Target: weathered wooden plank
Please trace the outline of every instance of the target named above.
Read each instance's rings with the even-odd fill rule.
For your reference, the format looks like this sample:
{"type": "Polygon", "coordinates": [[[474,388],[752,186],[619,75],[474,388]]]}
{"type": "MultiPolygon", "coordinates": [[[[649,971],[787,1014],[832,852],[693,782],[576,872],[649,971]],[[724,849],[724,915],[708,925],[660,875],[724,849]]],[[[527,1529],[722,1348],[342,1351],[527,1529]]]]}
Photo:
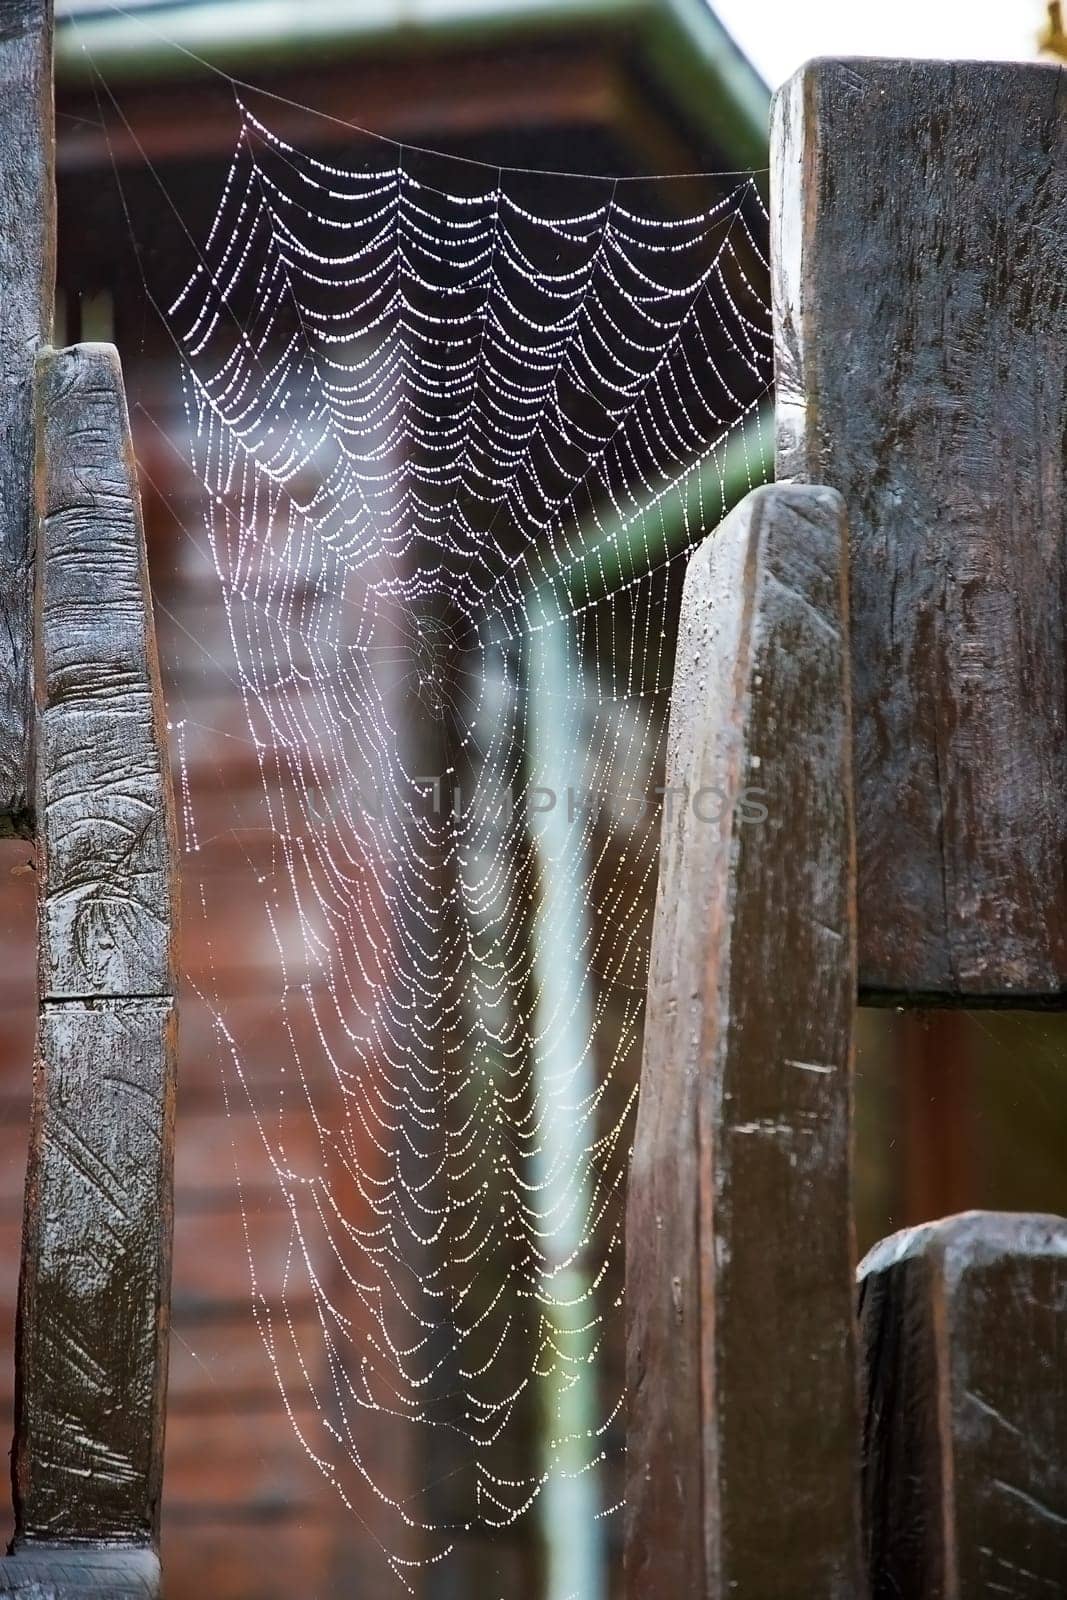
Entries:
{"type": "MultiPolygon", "coordinates": [[[[38,830],[39,1014],[17,1339],[14,1489],[18,1561],[72,1541],[151,1546],[158,1535],[172,1225],[172,1150],[175,1053],[173,819],[140,513],[118,359],[111,347],[85,346],[40,357],[37,483],[41,509],[35,606],[38,716],[35,789],[38,830]]],[[[132,1595],[152,1592],[154,1556],[129,1565],[132,1595]]]]}
{"type": "Polygon", "coordinates": [[[34,365],[37,348],[50,337],[54,288],[55,220],[51,0],[4,0],[0,10],[0,380],[0,832],[28,833],[32,827],[30,803],[31,657],[31,606],[33,550],[34,365]]]}
{"type": "Polygon", "coordinates": [[[667,758],[668,807],[664,822],[640,1098],[627,1215],[628,1388],[630,1401],[626,1527],[626,1585],[632,1600],[650,1596],[815,1595],[853,1600],[862,1593],[859,1490],[859,1419],[851,1280],[854,1259],[850,1202],[851,1035],[855,988],[845,529],[841,499],[830,490],[775,486],[754,491],[694,557],[685,585],[667,758]],[[750,785],[765,790],[766,821],[736,799],[750,785]]]}
{"type": "Polygon", "coordinates": [[[67,1550],[47,1552],[26,1551],[15,1557],[0,1558],[0,1600],[88,1600],[156,1600],[159,1592],[159,1562],[155,1554],[146,1550],[67,1550]]]}
{"type": "Polygon", "coordinates": [[[115,1540],[147,1543],[156,1530],[161,1470],[171,1223],[170,1182],[176,1018],[170,998],[46,1004],[40,1022],[20,1301],[15,1467],[17,1541],[115,1540]]]}
{"type": "Polygon", "coordinates": [[[854,60],[814,62],[776,96],[772,133],[774,293],[778,388],[778,478],[831,485],[843,493],[849,515],[861,993],[1056,1001],[1067,998],[1067,495],[1063,446],[1067,415],[1067,79],[1055,66],[854,60]]]}
{"type": "Polygon", "coordinates": [[[42,354],[39,364],[40,424],[38,449],[41,519],[37,590],[38,624],[36,811],[43,847],[40,865],[40,948],[42,993],[54,997],[173,994],[175,913],[170,873],[176,850],[161,698],[141,515],[120,365],[111,345],[81,345],[42,354]]]}
{"type": "Polygon", "coordinates": [[[861,1337],[866,1363],[864,1499],[874,1599],[972,1600],[996,1594],[1031,1600],[1064,1593],[1067,1541],[1067,1220],[1049,1216],[971,1212],[894,1235],[874,1247],[859,1268],[861,1337]]]}

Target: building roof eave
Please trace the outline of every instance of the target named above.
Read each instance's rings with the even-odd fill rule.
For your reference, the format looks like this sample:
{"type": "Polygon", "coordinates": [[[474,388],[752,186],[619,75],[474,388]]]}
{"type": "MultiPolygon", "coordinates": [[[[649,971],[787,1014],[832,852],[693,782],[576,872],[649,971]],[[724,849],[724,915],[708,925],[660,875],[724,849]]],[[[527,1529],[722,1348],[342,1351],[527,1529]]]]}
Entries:
{"type": "Polygon", "coordinates": [[[108,82],[180,77],[214,69],[227,73],[360,51],[371,53],[446,49],[470,42],[499,43],[515,37],[578,32],[616,32],[624,24],[642,44],[642,56],[664,93],[740,167],[765,165],[768,90],[705,0],[344,0],[194,0],[145,0],[120,10],[95,0],[59,0],[55,48],[57,81],[70,85],[91,78],[94,72],[108,82]]]}

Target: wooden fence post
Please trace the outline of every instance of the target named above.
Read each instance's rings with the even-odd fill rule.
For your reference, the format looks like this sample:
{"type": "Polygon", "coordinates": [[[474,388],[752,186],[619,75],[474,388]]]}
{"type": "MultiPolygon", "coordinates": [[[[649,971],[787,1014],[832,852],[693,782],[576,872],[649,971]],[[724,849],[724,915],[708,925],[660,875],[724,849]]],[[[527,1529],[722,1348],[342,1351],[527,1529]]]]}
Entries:
{"type": "MultiPolygon", "coordinates": [[[[1067,576],[1067,122],[1062,71],[1041,66],[828,60],[805,67],[776,97],[772,131],[772,233],[780,478],[833,485],[849,511],[860,995],[874,1001],[1067,1004],[1067,576]]],[[[864,1263],[862,1304],[868,1409],[864,1493],[874,1594],[960,1600],[997,1590],[1019,1598],[1059,1592],[1067,1549],[1064,1222],[988,1216],[954,1218],[881,1243],[864,1263]]]]}
{"type": "Polygon", "coordinates": [[[1067,999],[1067,467],[1062,446],[1067,423],[1067,79],[1060,68],[1038,65],[854,60],[813,62],[777,94],[772,119],[772,217],[779,479],[828,484],[842,492],[849,515],[858,875],[859,985],[868,998],[1045,1001],[1067,999]]]}
{"type": "Polygon", "coordinates": [[[850,1183],[851,1041],[855,986],[845,530],[842,504],[831,490],[772,487],[754,491],[694,557],[686,579],[671,717],[665,810],[640,1099],[627,1215],[628,1383],[630,1401],[626,1525],[626,1586],[630,1600],[677,1594],[707,1600],[787,1594],[853,1600],[864,1593],[860,1539],[858,1391],[854,1357],[850,1183]]]}
{"type": "Polygon", "coordinates": [[[50,340],[54,297],[55,211],[52,61],[52,0],[4,0],[0,20],[0,833],[32,833],[30,752],[32,739],[31,628],[33,557],[34,366],[38,347],[50,340]]]}
{"type": "Polygon", "coordinates": [[[88,345],[42,355],[38,373],[40,415],[37,478],[41,499],[37,578],[37,799],[39,891],[39,1017],[16,1360],[15,1556],[0,1562],[0,1595],[17,1594],[34,1578],[53,1594],[154,1595],[156,1587],[169,1295],[175,1042],[175,953],[174,825],[140,510],[119,362],[111,347],[88,345]]]}
{"type": "Polygon", "coordinates": [[[173,819],[140,510],[118,356],[106,346],[38,354],[51,338],[54,283],[54,147],[52,71],[53,0],[3,0],[0,36],[0,832],[37,833],[39,881],[39,1019],[16,1352],[15,1553],[0,1560],[0,1596],[149,1600],[159,1592],[158,1528],[168,1327],[175,1029],[173,819]]]}
{"type": "Polygon", "coordinates": [[[1052,1218],[959,1218],[880,1245],[864,1265],[863,1330],[869,1408],[865,1481],[870,1567],[858,1555],[850,1313],[841,1301],[850,1252],[847,1061],[854,998],[930,1001],[1067,1004],[1067,320],[1067,119],[1059,70],[969,63],[814,62],[776,97],[772,135],[772,228],[779,486],[750,497],[695,558],[687,580],[672,713],[667,783],[712,783],[734,800],[756,763],[768,795],[763,837],[738,822],[701,830],[686,812],[665,821],[628,1224],[630,1432],[626,1545],[628,1596],[856,1596],[961,1600],[997,1589],[1023,1600],[1060,1590],[1065,1542],[1064,1223],[1052,1218]],[[849,521],[850,621],[810,579],[839,506],[826,488],[796,501],[800,483],[839,490],[849,521]],[[855,758],[858,971],[853,963],[849,649],[855,758]]]}
{"type": "Polygon", "coordinates": [[[1067,1219],[975,1212],[906,1231],[882,1240],[860,1266],[860,1316],[867,1375],[864,1493],[874,1600],[920,1595],[925,1600],[961,1600],[994,1594],[1029,1600],[1060,1594],[1067,1570],[1067,1381],[1067,1219]]]}

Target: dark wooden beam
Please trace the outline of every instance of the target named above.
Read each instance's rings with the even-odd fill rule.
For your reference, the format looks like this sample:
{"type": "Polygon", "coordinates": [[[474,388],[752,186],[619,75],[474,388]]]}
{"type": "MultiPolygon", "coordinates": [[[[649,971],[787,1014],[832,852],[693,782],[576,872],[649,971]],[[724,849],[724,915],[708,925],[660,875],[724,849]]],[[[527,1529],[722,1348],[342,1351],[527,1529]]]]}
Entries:
{"type": "Polygon", "coordinates": [[[889,1237],[874,1248],[859,1268],[861,1336],[866,1366],[864,1502],[874,1600],[922,1595],[923,1600],[961,1600],[994,1595],[1030,1600],[1062,1593],[1067,1563],[1067,1387],[1063,1380],[1067,1332],[1067,1220],[1058,1217],[971,1212],[889,1237]]]}
{"type": "Polygon", "coordinates": [[[18,1327],[14,1469],[17,1551],[87,1541],[152,1547],[158,1530],[170,1272],[172,1138],[175,1060],[173,814],[140,510],[118,357],[109,346],[80,346],[42,356],[38,368],[40,533],[37,563],[38,702],[36,799],[40,909],[39,1018],[18,1327]]]}
{"type": "Polygon", "coordinates": [[[627,1214],[628,1400],[626,1591],[631,1600],[657,1595],[726,1600],[734,1594],[862,1596],[859,1484],[859,1409],[854,1357],[850,1143],[855,976],[845,531],[841,500],[830,490],[777,486],[755,490],[695,555],[686,579],[670,722],[667,786],[640,1096],[627,1214]]]}
{"type": "Polygon", "coordinates": [[[51,1552],[27,1551],[16,1557],[0,1558],[0,1600],[159,1600],[159,1563],[155,1553],[145,1550],[68,1550],[51,1552]]]}
{"type": "Polygon", "coordinates": [[[52,73],[52,0],[4,0],[0,10],[0,382],[0,833],[32,832],[30,789],[31,664],[31,609],[33,548],[34,364],[38,347],[51,337],[55,266],[55,208],[52,73]]]}
{"type": "Polygon", "coordinates": [[[1067,499],[1063,445],[1067,419],[1067,79],[1056,66],[856,60],[814,62],[776,96],[772,135],[779,479],[830,484],[844,495],[850,523],[860,990],[866,997],[1064,1003],[1067,991],[1067,499]]]}
{"type": "MultiPolygon", "coordinates": [[[[295,70],[267,80],[270,96],[247,95],[248,108],[281,137],[301,148],[362,144],[371,158],[391,162],[396,151],[360,131],[431,144],[562,126],[611,127],[621,120],[620,100],[627,82],[617,62],[576,39],[566,49],[533,43],[523,52],[468,51],[459,56],[343,62],[339,67],[295,70]]],[[[205,80],[122,85],[114,95],[59,84],[58,96],[61,119],[58,155],[59,174],[124,167],[199,157],[229,158],[240,123],[230,82],[205,80]],[[187,116],[191,93],[196,96],[197,116],[187,116]]]]}

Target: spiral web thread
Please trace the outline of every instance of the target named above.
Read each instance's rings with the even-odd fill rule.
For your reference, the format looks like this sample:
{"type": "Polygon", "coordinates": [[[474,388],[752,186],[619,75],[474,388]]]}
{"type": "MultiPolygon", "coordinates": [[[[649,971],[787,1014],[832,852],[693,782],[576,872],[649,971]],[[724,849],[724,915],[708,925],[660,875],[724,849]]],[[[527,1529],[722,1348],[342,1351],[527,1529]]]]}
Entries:
{"type": "MultiPolygon", "coordinates": [[[[722,517],[729,475],[763,480],[759,411],[771,378],[763,205],[748,174],[679,185],[536,177],[378,147],[364,165],[335,166],[290,147],[242,104],[240,134],[212,229],[169,319],[180,344],[192,461],[206,493],[206,530],[259,781],[259,830],[268,843],[249,880],[275,953],[288,1066],[281,1088],[266,1090],[220,995],[209,993],[229,1097],[247,1098],[291,1233],[281,1300],[261,1291],[254,1229],[247,1227],[253,1311],[287,1411],[308,1456],[373,1533],[398,1584],[414,1588],[421,1564],[448,1561],[461,1532],[505,1528],[538,1510],[566,1526],[607,1516],[616,1495],[624,1397],[600,1357],[621,1329],[623,1188],[632,1121],[659,818],[657,803],[679,582],[689,551],[722,517]],[[415,1468],[403,1487],[366,1442],[385,1431],[415,1468]],[[288,1140],[293,1116],[312,1116],[311,1151],[288,1140]],[[312,1300],[314,1334],[288,1314],[295,1299],[312,1300]]],[[[196,805],[186,770],[197,728],[177,723],[185,848],[199,851],[196,805]]],[[[554,1592],[593,1595],[597,1575],[572,1569],[554,1592]]],[[[208,928],[214,911],[208,874],[200,891],[208,928]]]]}

